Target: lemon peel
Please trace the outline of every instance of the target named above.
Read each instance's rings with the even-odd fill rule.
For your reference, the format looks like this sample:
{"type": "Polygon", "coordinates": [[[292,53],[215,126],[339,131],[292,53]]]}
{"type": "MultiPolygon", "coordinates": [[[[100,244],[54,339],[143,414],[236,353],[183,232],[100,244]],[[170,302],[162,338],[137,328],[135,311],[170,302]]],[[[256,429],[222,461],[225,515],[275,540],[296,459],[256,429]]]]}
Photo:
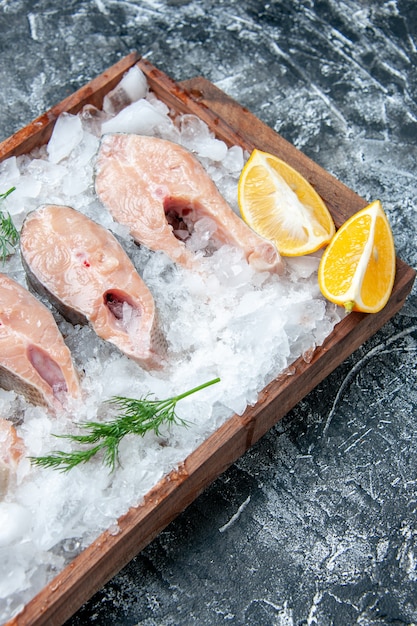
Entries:
{"type": "Polygon", "coordinates": [[[318,280],[321,292],[327,299],[345,308],[346,312],[357,311],[372,313],[379,312],[386,304],[391,294],[395,277],[395,246],[390,224],[379,199],[357,212],[341,226],[324,252],[319,265],[318,280]]]}
{"type": "Polygon", "coordinates": [[[334,222],[323,200],[308,181],[297,171],[284,161],[272,154],[254,149],[241,174],[238,185],[238,202],[242,218],[255,232],[274,243],[282,256],[300,256],[314,252],[328,244],[335,233],[334,222]]]}

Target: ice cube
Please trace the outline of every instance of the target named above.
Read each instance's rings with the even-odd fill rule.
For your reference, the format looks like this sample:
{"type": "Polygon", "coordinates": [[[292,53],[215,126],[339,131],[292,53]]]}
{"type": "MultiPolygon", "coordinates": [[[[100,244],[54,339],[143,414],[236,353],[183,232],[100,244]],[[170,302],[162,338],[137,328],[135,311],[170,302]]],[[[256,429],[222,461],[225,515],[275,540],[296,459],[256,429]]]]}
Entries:
{"type": "Polygon", "coordinates": [[[17,160],[15,156],[14,156],[7,159],[0,163],[0,193],[6,193],[10,188],[16,184],[20,177],[20,170],[17,164],[17,160]]]}
{"type": "Polygon", "coordinates": [[[129,69],[117,86],[104,97],[102,110],[112,115],[119,113],[124,108],[128,105],[146,96],[148,90],[148,86],[146,77],[140,68],[136,65],[129,69]]]}
{"type": "Polygon", "coordinates": [[[213,161],[222,161],[228,153],[227,145],[222,141],[216,139],[205,123],[195,115],[187,114],[181,117],[180,128],[180,136],[181,144],[189,150],[195,152],[202,158],[209,158],[213,161]]]}
{"type": "Polygon", "coordinates": [[[27,534],[30,528],[30,520],[31,518],[28,510],[19,504],[12,502],[1,501],[0,504],[0,547],[4,547],[9,546],[17,541],[27,534]]]}
{"type": "Polygon", "coordinates": [[[121,111],[115,117],[110,119],[102,124],[102,134],[119,132],[130,133],[134,133],[146,135],[151,135],[155,129],[161,126],[166,126],[170,124],[170,120],[149,103],[146,99],[142,99],[131,104],[121,111]]]}
{"type": "Polygon", "coordinates": [[[83,137],[82,123],[79,117],[68,113],[62,113],[57,120],[51,137],[47,145],[47,151],[49,159],[52,163],[58,163],[70,155],[71,151],[79,144],[83,137]]]}

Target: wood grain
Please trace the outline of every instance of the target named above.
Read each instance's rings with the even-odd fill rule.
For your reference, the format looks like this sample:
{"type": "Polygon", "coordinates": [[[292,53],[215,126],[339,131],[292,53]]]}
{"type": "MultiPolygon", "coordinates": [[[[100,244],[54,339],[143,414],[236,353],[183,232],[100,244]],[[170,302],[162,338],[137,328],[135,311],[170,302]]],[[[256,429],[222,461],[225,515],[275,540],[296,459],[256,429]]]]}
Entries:
{"type": "Polygon", "coordinates": [[[0,161],[13,156],[17,156],[28,153],[35,148],[48,142],[57,119],[61,113],[66,112],[74,114],[78,113],[87,103],[100,109],[102,105],[104,96],[118,84],[125,73],[139,58],[138,53],[133,52],[111,67],[98,77],[60,102],[9,138],[0,143],[0,161]]]}
{"type": "Polygon", "coordinates": [[[257,122],[260,122],[254,115],[201,76],[183,82],[184,88],[189,89],[192,93],[199,94],[199,101],[210,107],[211,111],[220,117],[224,117],[233,130],[237,130],[250,150],[257,148],[274,154],[288,163],[305,177],[320,195],[331,210],[336,227],[340,227],[343,222],[355,212],[366,206],[367,202],[361,197],[325,170],[269,127],[263,126],[262,133],[258,136],[259,128],[257,122]]]}
{"type": "Polygon", "coordinates": [[[352,214],[367,205],[366,201],[270,128],[261,122],[251,113],[203,77],[196,77],[177,84],[159,70],[151,66],[148,61],[141,59],[137,64],[147,75],[152,88],[159,97],[177,111],[194,113],[204,120],[217,135],[229,145],[240,145],[249,152],[256,148],[272,153],[287,162],[305,177],[325,201],[331,212],[337,228],[352,214]]]}
{"type": "MultiPolygon", "coordinates": [[[[256,405],[248,408],[242,416],[233,416],[189,456],[179,468],[157,484],[148,494],[141,506],[129,510],[119,521],[120,532],[115,535],[105,532],[38,594],[9,625],[60,625],[139,552],[213,481],[357,348],[387,322],[402,306],[411,289],[415,276],[414,270],[398,259],[396,277],[391,299],[380,313],[372,315],[353,313],[341,321],[308,363],[301,358],[296,361],[292,376],[284,375],[271,382],[260,394],[256,405]]],[[[364,200],[325,171],[242,107],[203,78],[198,77],[178,84],[142,58],[138,64],[147,76],[151,88],[173,111],[193,113],[208,123],[217,136],[231,145],[238,144],[249,151],[255,147],[274,153],[300,171],[316,189],[328,205],[337,225],[366,204],[364,200]]],[[[126,70],[138,60],[134,52],[30,125],[0,145],[0,159],[23,153],[48,140],[58,114],[63,111],[77,112],[86,103],[100,105],[104,96],[118,81],[126,70]]]]}

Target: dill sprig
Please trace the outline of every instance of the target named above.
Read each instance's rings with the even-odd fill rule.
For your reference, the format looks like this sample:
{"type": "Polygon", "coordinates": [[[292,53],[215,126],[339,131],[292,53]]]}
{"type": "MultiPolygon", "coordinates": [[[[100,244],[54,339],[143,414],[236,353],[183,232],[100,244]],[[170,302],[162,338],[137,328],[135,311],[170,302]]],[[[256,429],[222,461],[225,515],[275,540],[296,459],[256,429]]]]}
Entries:
{"type": "MultiPolygon", "coordinates": [[[[0,208],[0,256],[3,262],[4,263],[11,250],[16,246],[19,240],[19,233],[17,230],[9,213],[5,213],[0,208]]],[[[0,202],[7,198],[15,189],[15,187],[11,187],[8,191],[0,194],[0,202]]]]}
{"type": "Polygon", "coordinates": [[[92,447],[67,452],[58,450],[45,456],[30,457],[33,464],[38,466],[57,469],[63,472],[67,472],[81,463],[86,463],[94,456],[101,451],[103,452],[103,463],[113,471],[119,462],[118,451],[121,440],[127,435],[138,435],[143,437],[148,431],[153,431],[156,435],[160,435],[160,430],[163,425],[187,425],[186,421],[176,415],[175,409],[178,402],[186,397],[220,381],[218,377],[176,396],[163,400],[152,399],[148,396],[136,399],[119,396],[112,397],[108,402],[120,410],[120,414],[110,421],[100,422],[93,421],[83,422],[78,425],[86,432],[78,435],[73,434],[55,435],[60,438],[65,438],[77,443],[92,447]]]}

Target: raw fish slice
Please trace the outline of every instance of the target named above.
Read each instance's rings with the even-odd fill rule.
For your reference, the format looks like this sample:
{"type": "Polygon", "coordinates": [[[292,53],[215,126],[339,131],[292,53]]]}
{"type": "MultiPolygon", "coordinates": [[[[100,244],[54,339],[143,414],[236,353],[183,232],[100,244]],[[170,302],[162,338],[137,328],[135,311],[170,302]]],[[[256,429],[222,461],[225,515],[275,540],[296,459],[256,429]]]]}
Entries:
{"type": "Polygon", "coordinates": [[[175,236],[170,220],[179,218],[192,225],[200,218],[207,217],[213,221],[216,227],[215,237],[219,242],[241,248],[248,262],[258,270],[278,272],[283,268],[280,256],[275,247],[252,231],[233,211],[224,199],[200,163],[189,151],[177,144],[159,138],[130,134],[110,134],[103,136],[97,159],[95,185],[97,194],[116,221],[128,226],[135,241],[153,250],[162,250],[174,261],[186,267],[192,267],[196,261],[194,253],[186,248],[185,244],[175,236]]]}
{"type": "Polygon", "coordinates": [[[124,353],[145,367],[157,367],[161,365],[164,342],[157,325],[153,296],[139,275],[122,247],[110,232],[81,213],[67,206],[46,205],[29,214],[23,224],[20,239],[22,261],[28,275],[28,279],[34,289],[48,296],[59,311],[74,324],[90,323],[97,335],[115,345],[124,353]]]}
{"type": "Polygon", "coordinates": [[[16,469],[18,463],[24,452],[24,445],[23,440],[19,437],[13,424],[7,419],[0,418],[0,501],[6,493],[10,480],[10,476],[16,469]]]}
{"type": "Polygon", "coordinates": [[[32,403],[55,409],[65,402],[67,394],[75,398],[80,396],[79,382],[72,360],[70,352],[64,341],[51,312],[26,289],[6,275],[0,273],[0,383],[3,388],[21,393],[32,403]]]}

